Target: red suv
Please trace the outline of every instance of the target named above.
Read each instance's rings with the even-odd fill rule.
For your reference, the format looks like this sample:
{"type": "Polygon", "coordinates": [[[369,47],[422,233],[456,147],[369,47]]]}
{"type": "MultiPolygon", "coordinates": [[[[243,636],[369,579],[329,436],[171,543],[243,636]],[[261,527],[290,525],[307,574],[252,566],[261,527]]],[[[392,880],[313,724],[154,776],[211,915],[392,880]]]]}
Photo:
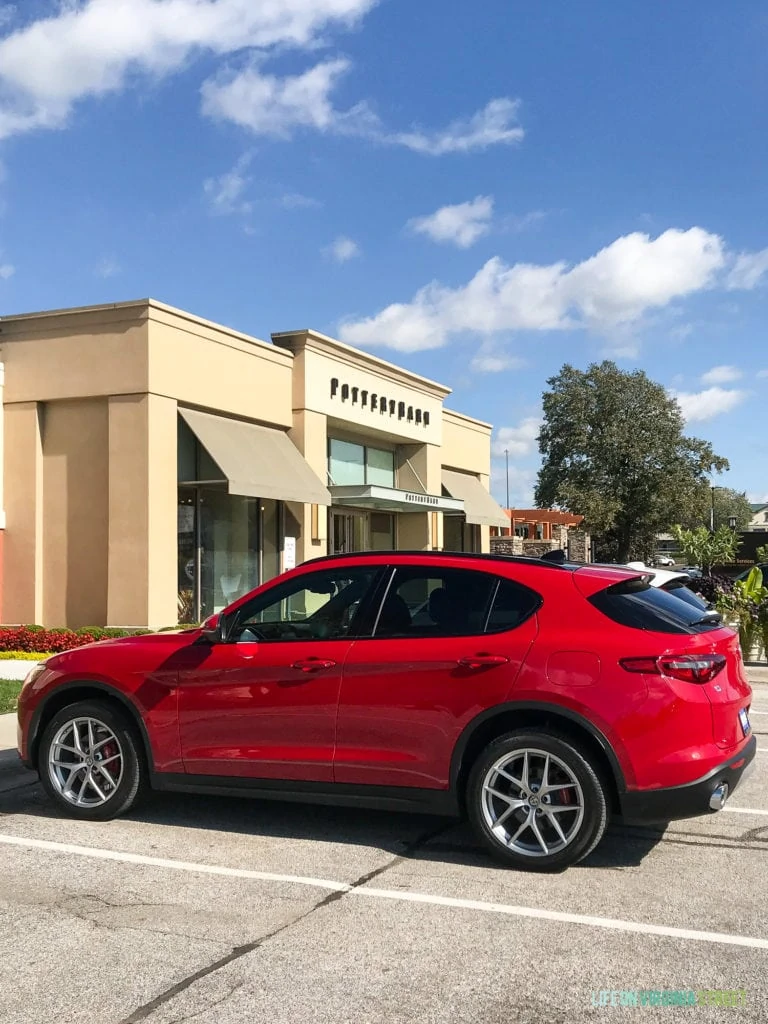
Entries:
{"type": "Polygon", "coordinates": [[[532,559],[441,553],[401,552],[338,556],[311,561],[250,593],[197,629],[102,642],[52,657],[29,673],[19,703],[20,753],[58,805],[76,818],[104,820],[127,811],[145,789],[231,794],[468,815],[481,842],[506,863],[520,868],[555,869],[583,859],[601,840],[609,812],[633,821],[664,821],[720,809],[756,753],[748,716],[751,695],[735,634],[715,615],[648,584],[641,572],[607,567],[560,565],[532,559]]]}

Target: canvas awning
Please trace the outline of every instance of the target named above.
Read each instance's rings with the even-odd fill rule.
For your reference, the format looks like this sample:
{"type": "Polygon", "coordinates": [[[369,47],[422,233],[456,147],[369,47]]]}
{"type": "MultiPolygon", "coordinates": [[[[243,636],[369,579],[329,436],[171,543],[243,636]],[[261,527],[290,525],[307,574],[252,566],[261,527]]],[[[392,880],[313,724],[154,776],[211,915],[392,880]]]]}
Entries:
{"type": "Polygon", "coordinates": [[[493,526],[510,526],[510,520],[476,476],[448,469],[442,469],[442,481],[444,489],[454,498],[463,500],[467,524],[493,526]]]}
{"type": "Polygon", "coordinates": [[[179,413],[226,477],[229,493],[244,496],[329,506],[331,501],[329,492],[284,431],[194,410],[180,408],[179,413]]]}

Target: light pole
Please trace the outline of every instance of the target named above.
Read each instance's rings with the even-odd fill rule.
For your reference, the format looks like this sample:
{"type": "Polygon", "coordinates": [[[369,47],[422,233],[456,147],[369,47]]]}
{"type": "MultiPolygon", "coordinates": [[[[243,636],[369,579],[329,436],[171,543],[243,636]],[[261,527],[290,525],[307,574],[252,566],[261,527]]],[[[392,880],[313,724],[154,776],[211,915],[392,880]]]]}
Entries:
{"type": "Polygon", "coordinates": [[[711,487],[711,498],[710,521],[710,531],[713,535],[715,531],[715,492],[716,488],[714,484],[711,487]]]}
{"type": "Polygon", "coordinates": [[[506,506],[509,510],[510,506],[509,483],[509,455],[508,448],[504,450],[506,465],[506,506]]]}

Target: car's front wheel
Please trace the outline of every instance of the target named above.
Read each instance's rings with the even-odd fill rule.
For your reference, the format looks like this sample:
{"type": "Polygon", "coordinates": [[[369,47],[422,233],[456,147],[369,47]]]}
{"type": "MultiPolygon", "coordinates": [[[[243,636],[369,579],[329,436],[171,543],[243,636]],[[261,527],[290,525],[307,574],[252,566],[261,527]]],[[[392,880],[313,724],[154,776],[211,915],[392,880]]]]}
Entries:
{"type": "Polygon", "coordinates": [[[502,735],[489,745],[473,766],[467,788],[467,809],[476,834],[493,855],[509,866],[530,870],[555,870],[564,868],[586,857],[600,842],[607,823],[607,805],[604,784],[588,756],[566,737],[534,729],[502,735]]]}
{"type": "Polygon", "coordinates": [[[108,820],[124,813],[133,806],[146,787],[147,775],[138,735],[130,721],[113,704],[98,700],[85,700],[68,706],[57,712],[45,729],[39,748],[38,769],[44,787],[55,803],[73,817],[92,820],[108,820]]]}

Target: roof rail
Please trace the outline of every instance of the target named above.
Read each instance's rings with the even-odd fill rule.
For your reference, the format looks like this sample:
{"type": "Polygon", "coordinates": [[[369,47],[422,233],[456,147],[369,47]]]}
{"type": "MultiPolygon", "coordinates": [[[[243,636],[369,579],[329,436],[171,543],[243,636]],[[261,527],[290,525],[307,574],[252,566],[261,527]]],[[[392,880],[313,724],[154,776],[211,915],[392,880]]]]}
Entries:
{"type": "Polygon", "coordinates": [[[444,551],[406,550],[378,550],[374,551],[365,551],[349,552],[320,556],[306,560],[303,565],[313,564],[350,558],[370,557],[383,558],[398,556],[417,556],[425,559],[446,557],[473,560],[483,560],[493,562],[514,563],[524,565],[533,565],[546,569],[571,571],[579,566],[569,563],[556,563],[532,556],[509,555],[501,554],[444,551]]]}

